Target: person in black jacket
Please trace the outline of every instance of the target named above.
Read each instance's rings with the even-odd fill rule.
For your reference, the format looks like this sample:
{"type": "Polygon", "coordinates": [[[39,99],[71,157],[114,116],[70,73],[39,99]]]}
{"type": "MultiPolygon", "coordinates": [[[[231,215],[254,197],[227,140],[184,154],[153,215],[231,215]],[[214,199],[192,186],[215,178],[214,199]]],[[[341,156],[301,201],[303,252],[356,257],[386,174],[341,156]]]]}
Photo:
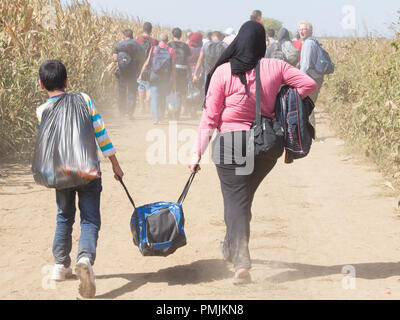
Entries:
{"type": "Polygon", "coordinates": [[[136,106],[137,88],[138,90],[137,79],[141,67],[145,59],[144,48],[133,39],[133,30],[128,29],[123,32],[123,41],[116,44],[113,54],[113,61],[119,64],[118,65],[116,72],[119,82],[119,96],[118,103],[121,116],[127,116],[132,120],[136,106]]]}
{"type": "MultiPolygon", "coordinates": [[[[175,66],[176,86],[176,90],[180,95],[182,100],[182,104],[185,105],[188,86],[189,77],[191,74],[191,70],[189,62],[191,55],[191,51],[189,47],[185,42],[181,41],[182,34],[182,30],[179,28],[172,29],[173,41],[169,42],[168,46],[174,50],[175,56],[174,62],[175,66]]],[[[182,108],[178,108],[176,115],[176,120],[178,120],[182,108]]]]}

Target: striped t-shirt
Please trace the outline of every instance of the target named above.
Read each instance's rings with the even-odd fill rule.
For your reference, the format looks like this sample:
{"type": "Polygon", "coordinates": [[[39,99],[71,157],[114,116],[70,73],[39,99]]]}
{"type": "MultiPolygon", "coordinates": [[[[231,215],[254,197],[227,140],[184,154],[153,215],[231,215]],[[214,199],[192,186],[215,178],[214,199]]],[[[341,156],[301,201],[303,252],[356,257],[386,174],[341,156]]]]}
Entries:
{"type": "MultiPolygon", "coordinates": [[[[92,122],[98,147],[99,147],[104,157],[109,157],[115,154],[116,151],[109,137],[100,114],[97,111],[90,97],[86,93],[81,93],[85,101],[90,114],[92,122]]],[[[37,117],[40,125],[42,117],[44,110],[50,106],[59,96],[54,96],[46,101],[46,102],[37,108],[36,111],[37,117]]]]}

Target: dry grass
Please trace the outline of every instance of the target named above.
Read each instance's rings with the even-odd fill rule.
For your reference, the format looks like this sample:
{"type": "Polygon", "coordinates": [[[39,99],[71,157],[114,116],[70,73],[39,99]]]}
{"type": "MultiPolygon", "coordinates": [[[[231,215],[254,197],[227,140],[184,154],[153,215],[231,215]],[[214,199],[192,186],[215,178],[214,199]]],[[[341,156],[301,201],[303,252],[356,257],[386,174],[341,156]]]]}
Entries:
{"type": "Polygon", "coordinates": [[[362,39],[347,39],[323,40],[322,42],[336,64],[336,72],[327,78],[324,90],[325,97],[329,102],[328,109],[332,116],[334,125],[339,133],[376,163],[387,173],[394,174],[400,170],[400,38],[391,40],[379,39],[367,37],[362,39]]]}
{"type": "MultiPolygon", "coordinates": [[[[111,56],[115,43],[120,40],[122,29],[131,28],[137,37],[141,34],[142,24],[140,20],[114,13],[98,15],[93,12],[88,2],[84,1],[75,1],[70,5],[63,8],[58,0],[52,0],[57,15],[55,29],[45,29],[43,23],[46,13],[42,10],[50,2],[42,0],[0,0],[0,155],[11,153],[29,157],[37,130],[37,121],[35,117],[35,108],[46,99],[37,84],[39,66],[45,59],[59,59],[65,64],[68,70],[70,91],[83,91],[94,97],[96,103],[105,105],[114,99],[115,92],[113,72],[114,65],[111,61],[111,56]]],[[[154,35],[158,36],[162,31],[170,31],[154,25],[154,35]]]]}

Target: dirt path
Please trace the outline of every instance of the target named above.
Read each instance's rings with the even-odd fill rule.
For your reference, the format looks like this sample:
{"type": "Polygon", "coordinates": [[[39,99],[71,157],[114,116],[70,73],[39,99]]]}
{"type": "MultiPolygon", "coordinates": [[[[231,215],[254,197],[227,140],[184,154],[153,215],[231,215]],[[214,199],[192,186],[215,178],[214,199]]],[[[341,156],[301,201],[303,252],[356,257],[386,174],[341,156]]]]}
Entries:
{"type": "MultiPolygon", "coordinates": [[[[260,187],[254,201],[251,243],[253,285],[238,289],[231,284],[232,268],[221,261],[218,243],[224,236],[223,208],[218,179],[213,164],[205,165],[195,181],[184,205],[188,245],[167,258],[146,258],[141,256],[131,240],[129,225],[131,206],[122,189],[112,177],[110,165],[103,160],[102,228],[100,235],[95,271],[97,275],[97,298],[102,299],[400,299],[400,247],[399,240],[400,221],[395,206],[395,195],[375,169],[350,156],[345,145],[337,145],[338,140],[328,128],[326,114],[318,113],[319,142],[314,143],[310,157],[288,166],[280,159],[278,165],[260,187]],[[342,268],[349,265],[356,275],[355,282],[346,281],[342,268]]],[[[47,280],[52,263],[51,245],[55,228],[56,205],[54,192],[35,185],[29,171],[18,165],[0,165],[0,299],[74,299],[78,297],[76,280],[58,283],[54,289],[47,280]]],[[[146,152],[155,141],[146,141],[146,136],[153,127],[150,120],[122,121],[103,115],[111,137],[119,152],[118,157],[126,175],[125,182],[139,205],[161,200],[176,201],[188,177],[186,165],[178,164],[150,165],[146,159],[146,152]]],[[[79,231],[78,214],[73,236],[74,244],[71,258],[75,259],[79,231]]],[[[197,121],[183,120],[178,129],[196,130],[197,121]]],[[[156,127],[168,133],[168,125],[156,127]]]]}

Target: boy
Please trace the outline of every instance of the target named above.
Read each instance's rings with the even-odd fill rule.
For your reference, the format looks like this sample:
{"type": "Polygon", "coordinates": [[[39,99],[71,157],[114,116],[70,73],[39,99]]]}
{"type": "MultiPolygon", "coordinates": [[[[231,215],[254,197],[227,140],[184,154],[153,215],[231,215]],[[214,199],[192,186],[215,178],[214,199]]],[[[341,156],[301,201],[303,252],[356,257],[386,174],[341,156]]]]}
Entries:
{"type": "MultiPolygon", "coordinates": [[[[86,185],[70,189],[56,190],[56,200],[58,209],[56,230],[53,245],[53,253],[55,260],[55,265],[50,279],[61,282],[72,275],[70,254],[72,245],[72,229],[74,222],[76,209],[75,200],[76,194],[78,194],[81,217],[81,233],[78,248],[77,262],[75,272],[80,281],[79,292],[84,298],[91,298],[95,296],[96,287],[95,282],[95,276],[92,267],[95,260],[98,235],[101,223],[100,214],[100,194],[102,190],[101,177],[86,185]]],[[[68,81],[66,67],[58,60],[48,60],[42,64],[39,70],[39,86],[49,95],[49,100],[37,108],[37,116],[40,125],[43,112],[65,93],[68,81]]],[[[115,156],[116,152],[109,138],[101,117],[97,112],[93,103],[88,95],[82,93],[88,110],[90,114],[97,142],[104,156],[110,159],[116,180],[124,175],[115,156]]]]}

